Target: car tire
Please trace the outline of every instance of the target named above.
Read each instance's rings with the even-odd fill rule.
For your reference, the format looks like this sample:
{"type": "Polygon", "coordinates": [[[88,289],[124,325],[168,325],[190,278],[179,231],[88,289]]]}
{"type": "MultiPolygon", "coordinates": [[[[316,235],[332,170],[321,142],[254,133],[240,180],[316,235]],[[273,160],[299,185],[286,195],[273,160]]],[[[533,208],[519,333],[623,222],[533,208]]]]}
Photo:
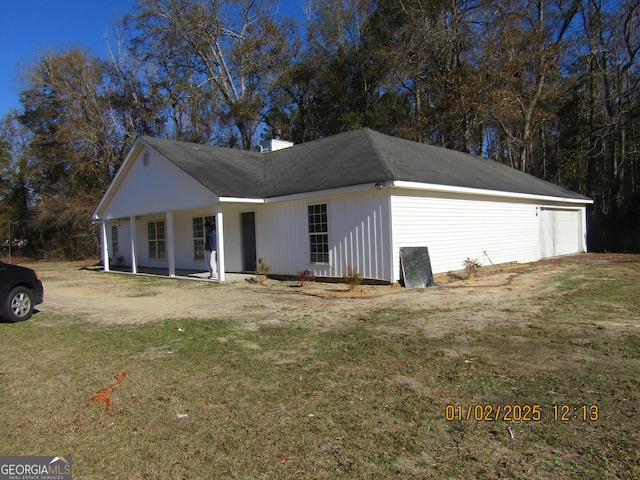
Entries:
{"type": "Polygon", "coordinates": [[[34,294],[29,288],[22,286],[18,286],[11,291],[5,300],[2,310],[2,317],[9,322],[17,322],[26,320],[30,318],[34,309],[34,294]]]}

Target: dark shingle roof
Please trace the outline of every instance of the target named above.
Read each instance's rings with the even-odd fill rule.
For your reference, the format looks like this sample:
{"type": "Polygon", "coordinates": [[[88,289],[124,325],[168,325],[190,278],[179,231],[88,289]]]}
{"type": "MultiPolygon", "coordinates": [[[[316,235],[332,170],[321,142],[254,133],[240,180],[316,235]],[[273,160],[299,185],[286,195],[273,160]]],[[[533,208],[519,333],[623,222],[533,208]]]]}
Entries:
{"type": "Polygon", "coordinates": [[[404,181],[565,198],[589,200],[583,196],[494,161],[464,153],[393,137],[363,128],[265,154],[175,141],[158,140],[144,136],[143,140],[220,197],[264,198],[386,181],[404,181]]]}
{"type": "Polygon", "coordinates": [[[162,140],[149,137],[142,137],[144,141],[210,190],[219,196],[249,198],[262,198],[263,157],[259,153],[234,149],[223,148],[178,141],[162,140]]]}

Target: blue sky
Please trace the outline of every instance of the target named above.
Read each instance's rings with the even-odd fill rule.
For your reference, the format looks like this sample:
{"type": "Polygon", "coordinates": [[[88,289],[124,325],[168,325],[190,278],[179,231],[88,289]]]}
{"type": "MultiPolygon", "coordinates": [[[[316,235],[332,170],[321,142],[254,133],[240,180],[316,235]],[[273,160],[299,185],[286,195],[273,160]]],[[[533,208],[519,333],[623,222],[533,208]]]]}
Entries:
{"type": "MultiPolygon", "coordinates": [[[[19,107],[17,78],[20,64],[31,64],[38,53],[49,48],[59,50],[74,46],[82,46],[101,58],[105,58],[107,51],[107,38],[113,37],[115,19],[133,10],[134,0],[0,0],[0,117],[4,116],[10,109],[19,107]]],[[[282,15],[293,16],[300,15],[302,0],[282,0],[280,11],[282,15]]]]}

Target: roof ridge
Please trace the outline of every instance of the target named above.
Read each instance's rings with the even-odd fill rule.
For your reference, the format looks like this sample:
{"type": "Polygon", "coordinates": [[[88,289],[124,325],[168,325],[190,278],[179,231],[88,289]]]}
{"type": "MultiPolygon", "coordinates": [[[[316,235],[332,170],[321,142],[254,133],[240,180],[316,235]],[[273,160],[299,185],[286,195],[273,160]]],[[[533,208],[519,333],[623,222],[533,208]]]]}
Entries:
{"type": "MultiPolygon", "coordinates": [[[[397,179],[396,178],[392,170],[387,164],[385,160],[386,158],[374,137],[377,135],[381,135],[388,136],[384,134],[371,129],[367,127],[363,127],[362,130],[365,136],[375,155],[376,160],[378,164],[386,176],[394,180],[397,179]]],[[[390,138],[396,138],[395,136],[390,138]]]]}
{"type": "Polygon", "coordinates": [[[253,150],[249,150],[217,145],[212,145],[208,143],[200,143],[184,140],[157,137],[146,135],[141,135],[136,138],[146,141],[149,143],[157,142],[162,144],[189,147],[193,150],[205,149],[214,151],[217,150],[230,151],[238,153],[247,154],[251,156],[257,157],[264,154],[253,150]]]}

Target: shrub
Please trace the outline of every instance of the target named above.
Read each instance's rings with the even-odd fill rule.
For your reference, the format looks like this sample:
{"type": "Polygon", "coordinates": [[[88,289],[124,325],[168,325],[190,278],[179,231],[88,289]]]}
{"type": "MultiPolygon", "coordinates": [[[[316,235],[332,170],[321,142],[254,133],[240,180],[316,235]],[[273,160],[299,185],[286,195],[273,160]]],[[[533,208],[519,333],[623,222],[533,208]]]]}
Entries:
{"type": "Polygon", "coordinates": [[[477,276],[479,268],[481,267],[481,265],[477,259],[470,259],[468,256],[463,262],[464,269],[468,277],[475,276],[473,277],[477,276]]]}
{"type": "Polygon", "coordinates": [[[348,265],[346,267],[345,273],[343,277],[344,282],[349,286],[349,290],[353,290],[358,285],[362,284],[363,278],[361,274],[354,268],[348,265]]]}
{"type": "Polygon", "coordinates": [[[305,282],[307,282],[315,280],[315,275],[309,270],[307,269],[301,272],[298,272],[297,278],[300,282],[301,286],[304,286],[305,282]]]}
{"type": "Polygon", "coordinates": [[[261,283],[265,282],[266,276],[271,270],[271,266],[267,263],[261,258],[259,258],[257,263],[256,264],[256,271],[257,281],[261,283]]]}

